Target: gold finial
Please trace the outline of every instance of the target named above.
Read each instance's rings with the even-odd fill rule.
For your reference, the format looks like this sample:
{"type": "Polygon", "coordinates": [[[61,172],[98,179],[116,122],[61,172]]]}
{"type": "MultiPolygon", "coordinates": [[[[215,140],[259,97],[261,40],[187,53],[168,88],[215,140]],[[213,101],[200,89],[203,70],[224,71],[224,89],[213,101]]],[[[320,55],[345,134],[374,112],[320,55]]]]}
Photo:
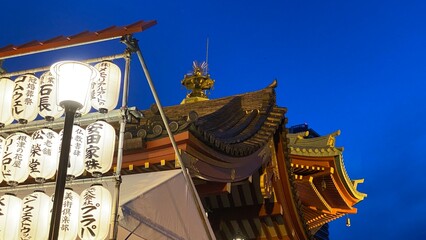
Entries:
{"type": "Polygon", "coordinates": [[[206,93],[206,90],[209,90],[213,87],[214,81],[207,72],[207,67],[208,67],[206,62],[199,64],[195,61],[193,63],[193,72],[185,75],[183,80],[181,81],[182,85],[192,92],[189,93],[184,100],[183,103],[190,102],[194,102],[199,101],[208,100],[206,93]]]}

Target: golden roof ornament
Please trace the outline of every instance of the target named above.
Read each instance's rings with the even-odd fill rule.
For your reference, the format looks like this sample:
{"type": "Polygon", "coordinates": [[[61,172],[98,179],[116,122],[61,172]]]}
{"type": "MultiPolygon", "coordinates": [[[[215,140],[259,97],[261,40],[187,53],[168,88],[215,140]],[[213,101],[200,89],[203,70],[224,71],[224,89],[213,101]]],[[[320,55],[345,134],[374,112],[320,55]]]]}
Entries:
{"type": "Polygon", "coordinates": [[[187,89],[191,91],[182,102],[182,104],[191,102],[195,102],[208,100],[206,93],[206,91],[211,89],[214,84],[214,80],[210,78],[210,76],[207,72],[208,65],[205,61],[199,64],[195,61],[193,63],[193,72],[185,75],[183,80],[181,81],[182,85],[186,87],[187,89]]]}

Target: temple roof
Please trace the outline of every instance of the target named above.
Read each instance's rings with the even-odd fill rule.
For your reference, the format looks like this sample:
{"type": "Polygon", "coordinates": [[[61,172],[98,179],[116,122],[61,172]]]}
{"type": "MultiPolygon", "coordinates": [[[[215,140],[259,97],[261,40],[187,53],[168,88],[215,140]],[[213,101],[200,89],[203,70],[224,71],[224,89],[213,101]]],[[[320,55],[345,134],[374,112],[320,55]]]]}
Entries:
{"type": "Polygon", "coordinates": [[[304,217],[310,229],[315,229],[330,221],[350,213],[356,213],[356,209],[354,205],[363,200],[367,195],[358,191],[356,188],[358,183],[362,183],[364,179],[358,180],[351,180],[348,175],[343,162],[343,148],[335,146],[336,136],[340,136],[340,131],[335,132],[327,135],[316,137],[309,137],[309,132],[304,132],[288,134],[291,163],[296,181],[295,181],[299,195],[303,205],[302,209],[304,217]]]}
{"type": "MultiPolygon", "coordinates": [[[[238,157],[248,156],[261,148],[270,138],[281,123],[286,109],[275,106],[275,93],[273,87],[268,87],[259,91],[218,99],[191,103],[163,108],[172,126],[175,133],[189,130],[195,136],[204,143],[216,150],[227,155],[238,157]]],[[[160,117],[155,107],[145,111],[141,111],[145,118],[140,122],[140,126],[133,131],[138,131],[140,136],[145,136],[148,140],[163,137],[167,135],[160,117]]]]}

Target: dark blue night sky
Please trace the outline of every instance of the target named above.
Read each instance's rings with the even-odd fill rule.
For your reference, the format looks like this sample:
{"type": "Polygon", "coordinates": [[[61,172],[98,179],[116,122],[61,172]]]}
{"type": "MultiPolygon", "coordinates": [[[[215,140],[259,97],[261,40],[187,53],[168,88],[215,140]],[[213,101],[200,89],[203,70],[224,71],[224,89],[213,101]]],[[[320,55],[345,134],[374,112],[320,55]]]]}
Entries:
{"type": "MultiPolygon", "coordinates": [[[[187,93],[179,83],[184,74],[190,71],[193,60],[204,61],[206,38],[209,37],[209,71],[216,84],[209,98],[216,98],[258,90],[278,79],[278,105],[288,107],[289,126],[306,122],[320,134],[327,134],[339,129],[343,132],[337,139],[337,146],[344,146],[345,164],[351,179],[365,178],[365,183],[358,187],[369,196],[358,205],[358,214],[351,217],[352,227],[346,228],[344,219],[335,220],[330,227],[331,239],[423,239],[426,234],[425,221],[426,209],[423,205],[426,201],[423,174],[425,159],[423,152],[426,144],[426,1],[363,0],[357,1],[291,1],[287,0],[261,1],[136,1],[104,1],[77,0],[73,1],[2,1],[1,6],[0,23],[1,29],[0,46],[23,44],[32,40],[45,40],[60,35],[72,35],[86,30],[97,31],[113,25],[122,26],[141,20],[158,20],[158,25],[136,35],[163,105],[177,105],[187,93]]],[[[84,59],[123,52],[124,46],[118,40],[63,52],[42,54],[32,57],[22,57],[4,61],[4,67],[9,71],[45,66],[64,58],[84,59]]],[[[154,102],[136,58],[132,61],[130,105],[145,109],[154,102]]]]}

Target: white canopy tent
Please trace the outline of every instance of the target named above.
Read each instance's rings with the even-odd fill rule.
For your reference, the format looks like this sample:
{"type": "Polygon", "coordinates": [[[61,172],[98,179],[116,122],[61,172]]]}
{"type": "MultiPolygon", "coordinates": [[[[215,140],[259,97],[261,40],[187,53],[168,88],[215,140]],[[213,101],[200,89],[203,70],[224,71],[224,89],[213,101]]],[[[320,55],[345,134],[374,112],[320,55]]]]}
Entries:
{"type": "MultiPolygon", "coordinates": [[[[131,240],[148,239],[193,239],[200,240],[209,238],[202,221],[208,221],[207,218],[201,220],[197,211],[196,200],[192,197],[187,184],[180,169],[174,170],[121,176],[123,180],[120,191],[120,213],[118,239],[127,239],[131,240]]],[[[210,235],[214,237],[210,225],[208,225],[210,235]]]]}

